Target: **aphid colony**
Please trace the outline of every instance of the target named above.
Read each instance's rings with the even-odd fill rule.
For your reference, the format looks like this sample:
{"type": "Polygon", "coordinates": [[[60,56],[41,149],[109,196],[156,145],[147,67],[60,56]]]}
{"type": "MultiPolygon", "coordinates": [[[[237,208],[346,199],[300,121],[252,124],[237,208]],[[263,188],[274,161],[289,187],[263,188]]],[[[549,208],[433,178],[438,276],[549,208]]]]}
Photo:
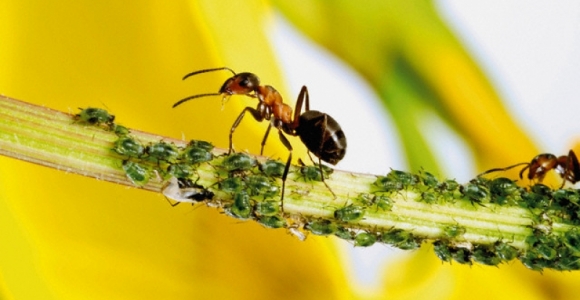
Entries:
{"type": "MultiPolygon", "coordinates": [[[[288,167],[279,161],[269,160],[261,162],[243,153],[224,154],[216,157],[212,151],[214,147],[208,142],[192,140],[186,146],[179,146],[165,141],[153,142],[146,144],[133,137],[126,128],[114,123],[114,117],[104,110],[96,108],[86,108],[74,117],[79,122],[115,132],[117,138],[112,144],[111,150],[121,158],[123,170],[130,181],[137,186],[145,186],[151,179],[165,182],[161,193],[169,200],[177,201],[171,205],[176,205],[182,202],[195,203],[204,202],[208,205],[222,208],[225,213],[240,219],[253,219],[270,228],[286,228],[303,239],[302,224],[294,224],[283,217],[280,202],[280,186],[276,180],[289,172],[288,167]],[[198,183],[199,176],[194,169],[205,163],[220,174],[224,175],[224,179],[212,185],[205,187],[198,183]],[[222,201],[220,197],[215,197],[215,193],[226,193],[233,201],[222,201]],[[125,128],[123,131],[114,130],[117,128],[125,128]]],[[[319,167],[303,166],[296,171],[303,181],[322,181],[323,177],[318,174],[319,167]]],[[[322,173],[327,176],[332,172],[325,167],[322,173]]]]}
{"type": "Polygon", "coordinates": [[[224,213],[239,219],[252,219],[269,228],[284,228],[303,240],[307,233],[326,236],[333,235],[362,247],[383,243],[403,249],[417,249],[425,240],[433,241],[435,253],[441,260],[469,264],[476,262],[487,265],[497,265],[517,258],[527,267],[534,270],[549,268],[560,270],[580,270],[580,260],[573,259],[580,256],[580,233],[574,230],[560,235],[552,231],[552,223],[580,225],[580,191],[571,189],[562,189],[566,182],[575,183],[580,181],[580,165],[574,152],[570,150],[568,155],[557,157],[551,154],[539,154],[531,162],[488,170],[466,184],[460,184],[453,180],[440,181],[430,173],[422,171],[416,174],[393,170],[385,176],[377,176],[369,192],[354,195],[345,203],[332,208],[332,216],[323,218],[289,214],[284,211],[284,197],[288,175],[291,171],[292,147],[285,135],[298,136],[310,152],[318,158],[318,163],[313,166],[303,165],[295,170],[297,180],[324,182],[333,171],[321,161],[335,165],[345,156],[346,138],[339,124],[330,115],[310,109],[308,90],[304,86],[299,95],[295,110],[283,102],[281,96],[273,87],[260,85],[258,77],[251,73],[237,73],[226,67],[191,72],[182,79],[203,73],[224,70],[231,72],[233,76],[226,80],[218,92],[191,96],[178,101],[173,107],[193,99],[210,96],[222,96],[224,101],[232,95],[244,95],[258,100],[257,108],[246,107],[235,120],[229,133],[229,147],[227,153],[215,156],[211,143],[193,140],[183,147],[163,141],[144,144],[132,137],[128,129],[114,123],[115,117],[104,110],[96,108],[86,108],[74,117],[78,122],[99,127],[114,132],[118,138],[112,145],[112,151],[121,157],[123,171],[136,186],[143,186],[152,178],[165,182],[162,193],[176,205],[182,202],[195,203],[201,202],[223,209],[224,213]],[[529,229],[530,234],[521,239],[526,247],[515,247],[513,237],[498,237],[495,242],[478,244],[466,243],[464,237],[479,229],[452,222],[441,224],[438,236],[417,234],[413,231],[396,228],[380,229],[358,224],[366,218],[379,213],[398,218],[392,211],[395,198],[405,193],[417,194],[416,202],[443,206],[466,205],[485,208],[490,205],[519,207],[528,210],[535,218],[529,229]],[[262,155],[271,127],[277,128],[280,141],[290,152],[285,164],[275,160],[259,161],[243,153],[234,153],[233,134],[248,111],[257,122],[265,120],[270,122],[260,145],[262,155]],[[519,167],[524,166],[520,172],[520,179],[527,170],[527,179],[539,182],[528,188],[518,186],[515,181],[504,177],[488,179],[483,175],[519,167]],[[549,170],[555,170],[563,179],[560,189],[554,190],[540,183],[549,170]],[[214,183],[199,182],[200,165],[208,165],[219,179],[214,183]]]}

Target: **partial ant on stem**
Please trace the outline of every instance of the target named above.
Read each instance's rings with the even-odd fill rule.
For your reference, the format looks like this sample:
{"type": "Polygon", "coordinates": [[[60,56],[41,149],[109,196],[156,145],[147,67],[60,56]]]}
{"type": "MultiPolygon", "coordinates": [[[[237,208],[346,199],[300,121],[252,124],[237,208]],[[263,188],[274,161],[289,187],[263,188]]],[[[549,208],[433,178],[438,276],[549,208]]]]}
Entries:
{"type": "Polygon", "coordinates": [[[491,169],[482,173],[477,176],[478,177],[494,172],[501,171],[505,171],[520,166],[526,166],[520,170],[519,175],[520,179],[523,179],[523,173],[528,170],[527,178],[530,180],[537,179],[541,184],[547,172],[551,170],[555,170],[563,180],[563,181],[560,187],[562,189],[567,181],[574,184],[580,181],[580,164],[573,150],[569,150],[568,155],[564,155],[557,157],[553,154],[547,153],[540,154],[535,157],[529,162],[520,163],[504,168],[497,168],[491,169]]]}
{"type": "MultiPolygon", "coordinates": [[[[291,162],[293,148],[284,134],[298,136],[310,152],[319,158],[319,168],[321,175],[324,174],[322,168],[321,161],[336,165],[345,155],[347,144],[345,135],[339,124],[329,114],[309,109],[309,96],[307,87],[303,86],[299,94],[293,117],[292,108],[283,102],[282,98],[276,89],[269,85],[260,85],[259,79],[255,74],[246,72],[236,74],[232,69],[225,67],[195,71],[184,76],[184,80],[194,75],[209,72],[224,70],[230,71],[234,76],[226,80],[218,92],[194,95],[183,99],[174,104],[173,108],[187,101],[208,96],[217,96],[222,95],[224,101],[232,95],[245,95],[253,98],[257,98],[259,102],[256,108],[247,106],[239,115],[231,127],[229,138],[229,153],[235,152],[233,145],[233,133],[248,111],[256,121],[261,122],[265,120],[270,121],[261,143],[261,156],[272,126],[278,129],[280,141],[288,149],[289,154],[282,177],[281,210],[285,211],[283,205],[285,185],[291,162]],[[305,105],[305,111],[301,114],[303,105],[305,105]]],[[[323,175],[322,181],[336,198],[334,193],[326,183],[323,175]]]]}

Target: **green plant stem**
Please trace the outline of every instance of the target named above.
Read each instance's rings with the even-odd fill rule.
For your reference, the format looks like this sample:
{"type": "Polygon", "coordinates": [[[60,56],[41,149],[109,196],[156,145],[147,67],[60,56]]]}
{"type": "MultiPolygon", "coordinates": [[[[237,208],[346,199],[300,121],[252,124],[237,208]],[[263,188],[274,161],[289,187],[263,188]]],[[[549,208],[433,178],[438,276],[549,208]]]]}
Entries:
{"type": "MultiPolygon", "coordinates": [[[[503,185],[493,180],[477,178],[461,186],[452,180],[440,181],[425,171],[414,174],[394,170],[385,177],[334,170],[325,181],[331,190],[322,182],[310,179],[307,171],[313,171],[319,176],[318,168],[292,166],[287,180],[283,208],[267,214],[258,210],[258,204],[280,200],[281,178],[264,173],[263,167],[268,158],[242,155],[227,155],[227,150],[214,148],[210,160],[189,165],[195,169],[195,175],[184,179],[195,181],[195,186],[216,195],[207,199],[195,200],[223,210],[233,217],[255,220],[269,227],[284,227],[300,235],[311,233],[321,235],[334,234],[359,246],[367,246],[376,241],[407,249],[417,248],[423,241],[435,241],[437,255],[447,261],[453,259],[461,263],[469,263],[473,260],[492,265],[518,257],[528,267],[538,270],[545,268],[566,269],[579,269],[580,265],[573,257],[578,254],[576,240],[580,241],[576,211],[578,194],[574,189],[562,200],[557,192],[546,187],[542,190],[529,190],[516,186],[511,180],[503,181],[503,185]],[[266,186],[271,183],[276,188],[275,192],[261,190],[252,183],[256,176],[267,179],[266,186]],[[503,258],[500,251],[505,245],[515,253],[513,257],[503,258]],[[237,178],[237,186],[226,189],[226,181],[237,178]],[[234,159],[248,159],[248,165],[235,165],[234,159]],[[534,251],[544,245],[549,249],[534,251]],[[241,201],[246,196],[250,201],[241,201]]],[[[106,124],[87,124],[73,115],[0,96],[0,154],[68,172],[135,187],[135,179],[122,168],[127,161],[147,166],[146,180],[138,184],[141,188],[155,192],[165,191],[171,175],[165,170],[176,162],[153,162],[144,155],[128,157],[112,150],[120,137],[106,124]]],[[[148,147],[161,141],[175,145],[181,159],[189,146],[183,141],[132,130],[129,137],[148,147]]]]}

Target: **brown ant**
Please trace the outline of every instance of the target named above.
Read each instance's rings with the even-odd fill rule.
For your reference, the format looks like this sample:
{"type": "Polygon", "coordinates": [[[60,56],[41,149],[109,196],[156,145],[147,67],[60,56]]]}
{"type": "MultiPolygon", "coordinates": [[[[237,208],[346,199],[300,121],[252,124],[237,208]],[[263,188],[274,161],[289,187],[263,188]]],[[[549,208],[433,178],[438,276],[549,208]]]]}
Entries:
{"type": "Polygon", "coordinates": [[[535,157],[528,163],[520,163],[504,168],[497,168],[491,169],[480,174],[477,176],[479,177],[486,174],[498,171],[505,171],[519,166],[526,165],[519,173],[520,179],[523,179],[523,173],[528,169],[528,174],[527,176],[529,180],[537,179],[539,183],[542,182],[547,172],[551,170],[555,170],[563,180],[562,184],[560,188],[564,187],[565,183],[567,181],[573,184],[580,181],[580,164],[573,150],[569,150],[568,155],[564,155],[557,157],[553,154],[547,153],[540,154],[535,157]]]}
{"type": "Polygon", "coordinates": [[[184,79],[197,74],[221,70],[229,70],[234,76],[227,79],[217,93],[198,94],[183,99],[173,104],[173,108],[189,100],[207,96],[223,96],[224,101],[232,95],[245,95],[253,98],[257,98],[259,102],[256,108],[248,107],[244,108],[231,127],[229,138],[229,153],[234,152],[233,145],[233,133],[244,117],[246,112],[250,113],[257,122],[265,120],[271,121],[261,143],[261,156],[272,126],[278,129],[279,137],[283,145],[288,149],[289,153],[282,178],[281,207],[283,212],[283,204],[285,184],[292,158],[293,147],[283,133],[293,136],[298,136],[310,152],[319,158],[319,169],[324,183],[334,195],[324,180],[321,160],[331,164],[335,165],[344,157],[347,145],[345,135],[338,123],[329,114],[309,109],[309,96],[307,87],[303,86],[299,94],[293,117],[291,107],[283,102],[281,95],[270,85],[260,85],[259,79],[255,74],[247,72],[236,74],[232,69],[224,67],[196,71],[185,75],[184,79]],[[305,111],[301,114],[302,106],[305,102],[305,111]]]}

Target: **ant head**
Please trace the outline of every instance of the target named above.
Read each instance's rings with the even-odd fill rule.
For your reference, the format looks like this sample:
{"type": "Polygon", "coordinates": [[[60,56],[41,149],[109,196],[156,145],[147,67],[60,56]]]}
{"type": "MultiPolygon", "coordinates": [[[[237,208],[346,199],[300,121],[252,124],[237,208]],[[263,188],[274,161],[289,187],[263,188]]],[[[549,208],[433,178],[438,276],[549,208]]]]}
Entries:
{"type": "Polygon", "coordinates": [[[255,74],[247,72],[243,72],[235,75],[224,82],[224,83],[220,89],[219,93],[226,95],[232,95],[236,94],[247,95],[251,93],[252,91],[256,91],[260,84],[260,80],[255,74]]]}
{"type": "Polygon", "coordinates": [[[177,102],[172,106],[175,107],[187,101],[203,97],[222,95],[222,109],[225,102],[228,100],[229,96],[236,94],[241,95],[247,95],[254,98],[260,84],[259,78],[254,74],[247,72],[236,74],[232,69],[226,67],[206,69],[193,72],[188,74],[183,77],[183,80],[198,74],[222,70],[230,71],[234,76],[225,81],[218,93],[208,93],[195,95],[187,97],[177,102]],[[252,90],[255,94],[251,95],[252,90]]]}

